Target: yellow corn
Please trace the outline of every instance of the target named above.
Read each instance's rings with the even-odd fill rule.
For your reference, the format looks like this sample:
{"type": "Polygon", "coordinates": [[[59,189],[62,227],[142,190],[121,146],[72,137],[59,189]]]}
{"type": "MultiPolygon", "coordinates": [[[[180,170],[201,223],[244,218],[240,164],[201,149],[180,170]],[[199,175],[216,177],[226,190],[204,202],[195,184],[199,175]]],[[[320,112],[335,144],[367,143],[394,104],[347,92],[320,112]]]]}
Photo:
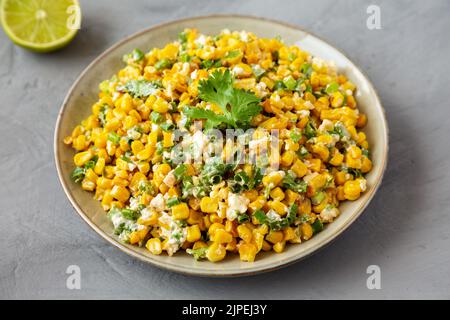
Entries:
{"type": "Polygon", "coordinates": [[[292,165],[291,169],[297,176],[298,177],[302,177],[305,175],[306,175],[308,169],[306,165],[300,160],[298,160],[292,165]]]}
{"type": "Polygon", "coordinates": [[[130,192],[125,187],[117,185],[116,185],[112,188],[111,193],[111,195],[116,199],[122,202],[126,202],[129,198],[130,196],[130,192]]]}
{"type": "Polygon", "coordinates": [[[187,204],[185,203],[181,203],[172,207],[172,215],[174,219],[179,220],[183,220],[188,219],[189,215],[189,208],[187,204]]]}
{"type": "Polygon", "coordinates": [[[217,212],[218,208],[218,204],[217,200],[215,200],[209,197],[203,197],[201,200],[200,205],[201,211],[207,213],[213,213],[217,212]]]}
{"type": "Polygon", "coordinates": [[[273,249],[276,253],[280,253],[284,251],[286,242],[284,241],[280,241],[282,242],[279,242],[273,245],[273,249]]]}
{"type": "Polygon", "coordinates": [[[249,228],[244,225],[239,225],[237,228],[237,230],[239,237],[247,243],[250,243],[252,239],[252,232],[249,228]]]}
{"type": "Polygon", "coordinates": [[[162,246],[161,242],[159,238],[152,238],[148,240],[146,244],[146,248],[153,254],[156,255],[160,255],[162,252],[162,246]]]}
{"type": "Polygon", "coordinates": [[[186,236],[187,241],[191,242],[192,243],[197,241],[200,240],[201,236],[201,234],[200,229],[198,225],[195,225],[187,227],[187,238],[186,236]]]}
{"type": "Polygon", "coordinates": [[[271,244],[275,244],[282,241],[283,239],[283,232],[281,231],[271,231],[266,237],[266,239],[267,241],[273,243],[271,244]]]}
{"type": "Polygon", "coordinates": [[[253,262],[254,261],[256,256],[257,250],[256,246],[253,244],[248,243],[244,243],[239,246],[239,250],[240,260],[243,261],[253,262]]]}
{"type": "Polygon", "coordinates": [[[284,176],[281,172],[277,171],[273,172],[272,172],[265,176],[262,181],[265,186],[272,185],[273,187],[278,186],[281,182],[284,176]]]}
{"type": "Polygon", "coordinates": [[[223,229],[218,229],[214,234],[212,237],[212,241],[216,242],[217,243],[228,243],[232,241],[233,239],[232,235],[228,232],[223,229]]]}
{"type": "Polygon", "coordinates": [[[208,249],[206,254],[206,258],[210,261],[212,262],[216,262],[220,261],[224,259],[226,255],[226,249],[222,244],[218,243],[213,243],[208,249]]]}

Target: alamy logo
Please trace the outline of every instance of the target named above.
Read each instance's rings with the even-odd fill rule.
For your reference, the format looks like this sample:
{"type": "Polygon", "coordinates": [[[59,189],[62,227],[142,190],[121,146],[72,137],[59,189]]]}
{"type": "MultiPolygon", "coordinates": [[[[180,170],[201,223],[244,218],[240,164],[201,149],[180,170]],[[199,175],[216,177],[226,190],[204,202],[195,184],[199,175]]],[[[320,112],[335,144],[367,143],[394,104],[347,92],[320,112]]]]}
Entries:
{"type": "Polygon", "coordinates": [[[366,11],[369,16],[368,17],[366,23],[368,29],[371,30],[378,30],[382,28],[381,25],[381,10],[379,6],[377,5],[372,5],[368,6],[366,11]]]}
{"type": "Polygon", "coordinates": [[[377,289],[377,290],[381,289],[381,270],[379,266],[377,265],[371,265],[367,267],[366,273],[370,275],[367,279],[366,284],[368,289],[370,290],[377,289]]]}
{"type": "Polygon", "coordinates": [[[79,6],[77,5],[72,5],[67,8],[66,13],[69,14],[66,25],[68,29],[72,30],[76,30],[80,29],[81,25],[81,10],[79,6]]]}
{"type": "Polygon", "coordinates": [[[75,265],[70,265],[66,270],[66,274],[70,275],[67,278],[66,283],[66,287],[70,290],[75,290],[73,289],[80,290],[81,288],[81,270],[79,266],[75,265]]]}

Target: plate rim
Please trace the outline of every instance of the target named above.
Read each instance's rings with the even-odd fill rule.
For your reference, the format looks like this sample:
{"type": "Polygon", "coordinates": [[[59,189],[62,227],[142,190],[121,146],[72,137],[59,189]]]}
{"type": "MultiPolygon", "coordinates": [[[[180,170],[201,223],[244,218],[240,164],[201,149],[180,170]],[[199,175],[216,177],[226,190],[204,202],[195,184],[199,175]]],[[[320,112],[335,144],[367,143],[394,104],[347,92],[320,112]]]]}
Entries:
{"type": "Polygon", "coordinates": [[[55,165],[60,183],[71,205],[82,219],[86,223],[101,237],[117,249],[139,260],[163,269],[186,275],[216,278],[249,276],[272,271],[289,266],[304,259],[321,250],[331,243],[359,218],[373,198],[381,184],[387,168],[389,148],[389,129],[385,110],[382,104],[377,91],[370,79],[347,55],[344,51],[336,47],[321,37],[304,29],[300,26],[269,18],[250,15],[232,14],[209,14],[162,22],[140,30],[116,42],[105,50],[86,66],[70,87],[62,103],[58,114],[54,131],[54,144],[53,148],[55,165]],[[368,198],[359,207],[351,217],[338,231],[326,238],[310,249],[288,259],[280,260],[275,264],[251,269],[225,271],[227,270],[213,271],[198,268],[188,269],[181,265],[157,261],[145,256],[121,243],[116,240],[97,226],[83,211],[73,196],[62,174],[59,141],[62,117],[75,89],[83,79],[90,69],[118,47],[148,32],[179,23],[214,18],[232,18],[263,21],[294,29],[316,38],[331,47],[353,64],[357,71],[361,73],[373,91],[377,102],[381,110],[382,120],[384,129],[383,134],[386,142],[383,149],[381,169],[374,185],[368,191],[368,198]]]}

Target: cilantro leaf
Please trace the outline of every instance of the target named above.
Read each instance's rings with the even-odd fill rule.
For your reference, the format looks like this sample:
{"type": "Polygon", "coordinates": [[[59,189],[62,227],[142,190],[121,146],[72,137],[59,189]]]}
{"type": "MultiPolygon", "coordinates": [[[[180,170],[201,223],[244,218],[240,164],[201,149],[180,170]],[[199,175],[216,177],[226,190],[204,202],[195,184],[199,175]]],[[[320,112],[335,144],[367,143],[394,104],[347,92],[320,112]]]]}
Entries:
{"type": "Polygon", "coordinates": [[[131,95],[136,98],[142,98],[147,97],[156,93],[157,89],[161,88],[161,84],[155,81],[148,81],[143,79],[141,80],[130,80],[124,85],[118,88],[119,91],[123,91],[127,92],[131,95]]]}
{"type": "Polygon", "coordinates": [[[199,91],[199,97],[203,100],[208,102],[217,104],[221,108],[224,113],[228,112],[227,107],[230,98],[233,94],[233,79],[231,74],[229,70],[227,70],[223,73],[219,71],[213,72],[208,78],[208,79],[200,81],[198,89],[199,91]]]}
{"type": "Polygon", "coordinates": [[[270,229],[275,231],[283,229],[289,226],[294,223],[297,217],[298,209],[298,205],[294,203],[295,204],[292,204],[286,217],[285,218],[277,219],[273,219],[267,216],[263,211],[259,209],[253,214],[256,219],[257,219],[259,223],[263,224],[267,224],[270,228],[270,229]]]}
{"type": "Polygon", "coordinates": [[[282,185],[283,187],[294,191],[295,192],[299,193],[303,193],[307,191],[307,187],[308,185],[305,181],[301,179],[297,179],[294,175],[289,172],[288,172],[282,181],[282,185]]]}
{"type": "Polygon", "coordinates": [[[241,90],[236,90],[230,100],[231,107],[231,111],[235,120],[238,124],[240,123],[244,125],[249,124],[252,117],[260,113],[262,109],[259,105],[260,99],[258,98],[252,93],[241,90]]]}
{"type": "Polygon", "coordinates": [[[184,112],[189,118],[196,119],[204,119],[208,121],[205,124],[205,129],[210,129],[216,127],[223,122],[226,122],[227,118],[223,115],[220,115],[216,113],[211,110],[209,110],[198,108],[185,108],[184,112]]]}
{"type": "Polygon", "coordinates": [[[213,103],[220,107],[222,114],[218,114],[212,111],[198,108],[187,108],[185,112],[189,117],[196,119],[206,119],[207,121],[205,125],[209,128],[217,127],[222,124],[235,128],[244,127],[249,125],[252,117],[260,113],[262,109],[260,105],[260,99],[256,97],[253,93],[234,88],[233,85],[234,80],[229,70],[224,72],[218,71],[213,72],[207,79],[200,81],[199,86],[199,97],[206,102],[213,103]]]}

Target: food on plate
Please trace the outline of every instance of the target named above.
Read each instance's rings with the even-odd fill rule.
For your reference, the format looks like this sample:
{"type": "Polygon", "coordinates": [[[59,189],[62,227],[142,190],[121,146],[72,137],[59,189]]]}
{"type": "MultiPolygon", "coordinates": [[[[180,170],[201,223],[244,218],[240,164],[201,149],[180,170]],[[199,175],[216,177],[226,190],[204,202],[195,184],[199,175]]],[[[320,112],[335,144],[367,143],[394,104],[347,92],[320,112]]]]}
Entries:
{"type": "Polygon", "coordinates": [[[354,84],[338,71],[334,64],[313,56],[296,46],[289,46],[279,39],[263,39],[249,32],[232,32],[225,30],[214,36],[203,35],[193,28],[180,33],[178,40],[145,53],[137,48],[123,57],[125,67],[110,79],[99,83],[99,97],[92,107],[92,114],[80,123],[64,141],[76,150],[72,179],[85,190],[91,191],[107,213],[120,240],[126,243],[146,247],[151,253],[172,255],[182,249],[198,260],[221,261],[228,255],[236,254],[244,261],[254,261],[260,251],[284,252],[287,244],[298,244],[311,238],[340,215],[339,202],[356,200],[367,188],[365,176],[372,168],[368,142],[362,129],[368,118],[358,110],[354,84]]]}

